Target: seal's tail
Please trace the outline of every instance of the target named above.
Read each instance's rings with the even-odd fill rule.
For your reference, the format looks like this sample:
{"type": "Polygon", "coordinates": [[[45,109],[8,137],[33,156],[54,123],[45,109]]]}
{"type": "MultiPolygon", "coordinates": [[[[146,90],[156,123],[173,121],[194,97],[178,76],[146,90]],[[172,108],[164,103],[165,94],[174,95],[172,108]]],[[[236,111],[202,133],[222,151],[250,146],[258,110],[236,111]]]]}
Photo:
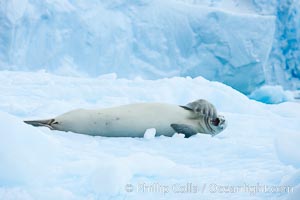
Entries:
{"type": "Polygon", "coordinates": [[[54,128],[51,126],[52,124],[55,120],[56,119],[48,119],[46,120],[36,120],[24,121],[24,123],[29,124],[36,127],[40,126],[44,126],[49,128],[52,129],[54,128]]]}

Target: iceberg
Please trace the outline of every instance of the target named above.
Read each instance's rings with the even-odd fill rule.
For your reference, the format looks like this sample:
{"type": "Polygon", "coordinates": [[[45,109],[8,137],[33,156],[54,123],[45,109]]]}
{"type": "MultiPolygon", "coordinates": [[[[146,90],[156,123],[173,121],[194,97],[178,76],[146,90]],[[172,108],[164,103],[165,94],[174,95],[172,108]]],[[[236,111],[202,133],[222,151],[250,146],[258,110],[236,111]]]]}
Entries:
{"type": "Polygon", "coordinates": [[[233,6],[221,7],[202,4],[193,4],[189,2],[172,0],[166,1],[150,0],[128,1],[89,1],[49,0],[42,2],[35,0],[28,1],[18,0],[5,0],[0,5],[0,70],[10,70],[37,71],[42,69],[57,74],[72,76],[89,76],[94,77],[108,73],[115,73],[120,77],[132,79],[138,77],[146,79],[153,79],[176,76],[189,76],[193,77],[202,76],[208,79],[223,82],[247,94],[266,82],[267,72],[266,68],[274,37],[276,16],[272,15],[262,15],[253,11],[240,12],[233,6]]]}

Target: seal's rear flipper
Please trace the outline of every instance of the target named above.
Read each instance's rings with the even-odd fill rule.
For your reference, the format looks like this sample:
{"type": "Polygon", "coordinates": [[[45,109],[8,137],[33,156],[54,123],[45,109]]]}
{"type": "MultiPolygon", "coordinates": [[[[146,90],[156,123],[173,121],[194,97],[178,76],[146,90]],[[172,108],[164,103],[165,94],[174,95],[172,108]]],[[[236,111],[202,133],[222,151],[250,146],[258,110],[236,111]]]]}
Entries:
{"type": "Polygon", "coordinates": [[[181,133],[184,134],[186,138],[188,138],[193,135],[197,134],[197,131],[191,126],[184,124],[172,124],[170,125],[177,133],[181,133]]]}
{"type": "Polygon", "coordinates": [[[55,120],[56,119],[49,119],[47,120],[39,120],[25,121],[23,122],[29,124],[36,127],[40,126],[44,126],[49,128],[52,129],[54,128],[51,126],[52,124],[55,120]]]}

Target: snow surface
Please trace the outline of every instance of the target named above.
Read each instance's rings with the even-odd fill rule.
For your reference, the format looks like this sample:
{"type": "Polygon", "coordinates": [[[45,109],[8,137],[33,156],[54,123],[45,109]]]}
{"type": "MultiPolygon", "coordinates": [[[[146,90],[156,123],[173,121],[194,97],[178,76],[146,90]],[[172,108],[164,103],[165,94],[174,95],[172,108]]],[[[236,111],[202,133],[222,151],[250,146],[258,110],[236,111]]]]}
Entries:
{"type": "Polygon", "coordinates": [[[130,80],[118,78],[114,73],[94,78],[65,77],[52,75],[44,72],[17,72],[1,71],[0,76],[0,182],[0,199],[11,200],[51,199],[73,200],[121,199],[298,199],[300,192],[300,164],[298,148],[300,140],[300,105],[292,101],[276,105],[269,105],[254,101],[228,86],[201,78],[178,77],[155,80],[144,80],[140,78],[130,80]],[[24,124],[22,120],[52,117],[74,108],[95,108],[112,106],[136,102],[164,102],[182,105],[200,98],[207,99],[213,103],[221,114],[225,115],[229,122],[226,130],[215,137],[199,134],[188,139],[177,136],[172,137],[138,138],[116,138],[94,137],[67,132],[52,131],[46,128],[37,128],[24,124]],[[288,193],[255,192],[255,187],[245,192],[228,193],[214,192],[213,184],[228,186],[258,185],[277,186],[290,186],[294,189],[288,193]],[[198,187],[197,193],[184,193],[184,187],[190,183],[198,187]],[[143,186],[161,184],[160,190],[152,191],[142,190],[143,186]]]}

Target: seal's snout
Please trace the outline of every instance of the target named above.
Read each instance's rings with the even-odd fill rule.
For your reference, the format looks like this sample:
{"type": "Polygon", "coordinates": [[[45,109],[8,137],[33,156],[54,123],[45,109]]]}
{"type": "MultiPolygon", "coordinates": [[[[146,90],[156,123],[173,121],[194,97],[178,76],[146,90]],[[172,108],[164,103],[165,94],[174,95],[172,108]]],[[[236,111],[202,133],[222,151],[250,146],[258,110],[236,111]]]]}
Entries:
{"type": "Polygon", "coordinates": [[[222,129],[225,129],[227,125],[227,123],[224,116],[219,115],[219,116],[211,120],[211,122],[213,125],[222,129]]]}
{"type": "Polygon", "coordinates": [[[221,129],[225,129],[227,126],[227,122],[224,116],[220,116],[218,117],[219,121],[218,125],[221,129]]]}
{"type": "Polygon", "coordinates": [[[224,116],[220,115],[219,114],[216,118],[212,119],[210,119],[210,125],[212,126],[210,126],[212,130],[212,133],[209,133],[213,136],[214,136],[218,134],[224,130],[227,126],[227,121],[226,121],[224,116]]]}

